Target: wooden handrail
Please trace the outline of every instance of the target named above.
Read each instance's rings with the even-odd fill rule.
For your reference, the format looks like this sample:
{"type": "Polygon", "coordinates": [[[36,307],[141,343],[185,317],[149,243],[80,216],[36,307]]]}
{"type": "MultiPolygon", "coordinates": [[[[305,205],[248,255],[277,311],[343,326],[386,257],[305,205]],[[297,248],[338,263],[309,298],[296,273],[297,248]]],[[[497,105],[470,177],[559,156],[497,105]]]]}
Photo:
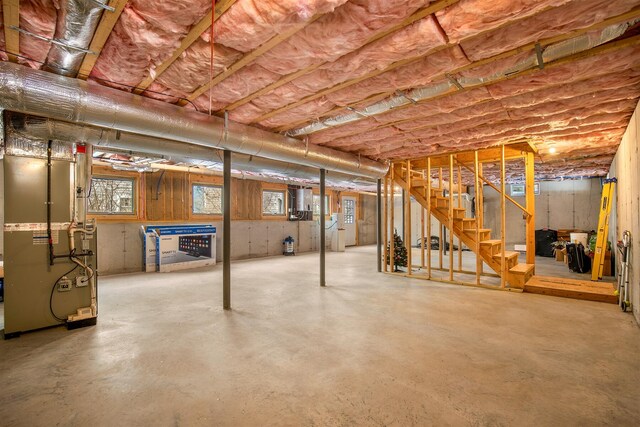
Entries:
{"type": "MultiPolygon", "coordinates": [[[[507,194],[505,194],[505,198],[511,202],[520,209],[528,216],[532,216],[532,214],[524,207],[507,194]]],[[[489,181],[480,174],[478,172],[478,177],[484,182],[499,193],[503,192],[496,186],[489,181]]],[[[474,170],[470,167],[456,160],[457,163],[471,172],[474,173],[474,170]]]]}

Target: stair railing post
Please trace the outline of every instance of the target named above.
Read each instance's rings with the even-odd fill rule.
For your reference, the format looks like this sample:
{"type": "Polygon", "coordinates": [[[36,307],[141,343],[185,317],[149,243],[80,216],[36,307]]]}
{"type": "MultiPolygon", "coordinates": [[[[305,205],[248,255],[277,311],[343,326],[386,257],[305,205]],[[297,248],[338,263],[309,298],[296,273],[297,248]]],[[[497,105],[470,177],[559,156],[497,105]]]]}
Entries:
{"type": "MultiPolygon", "coordinates": [[[[443,237],[443,225],[439,220],[439,269],[442,270],[443,268],[443,250],[444,246],[443,237]]],[[[441,166],[439,169],[439,192],[441,192],[441,196],[444,197],[443,182],[443,170],[441,166]]]]}
{"type": "Polygon", "coordinates": [[[431,232],[432,234],[431,225],[432,218],[431,211],[431,158],[427,158],[427,170],[426,174],[427,180],[427,225],[428,247],[427,268],[428,278],[431,278],[431,232]]]}
{"type": "Polygon", "coordinates": [[[480,195],[481,189],[479,188],[480,184],[479,175],[479,165],[478,152],[477,149],[474,153],[474,184],[475,194],[474,201],[475,205],[476,231],[476,275],[476,284],[480,286],[482,265],[483,260],[480,252],[481,248],[480,243],[480,237],[479,233],[480,225],[479,217],[480,211],[480,195]]]}
{"type": "Polygon", "coordinates": [[[501,258],[501,287],[505,289],[506,283],[507,270],[506,261],[506,186],[506,174],[505,151],[505,146],[501,144],[501,157],[500,161],[501,183],[501,251],[502,249],[501,258]]]}
{"type": "Polygon", "coordinates": [[[395,164],[391,162],[391,167],[390,172],[391,176],[390,183],[390,243],[389,247],[390,265],[391,272],[395,272],[395,212],[395,164]]]}
{"type": "MultiPolygon", "coordinates": [[[[458,208],[462,208],[462,200],[461,198],[462,194],[461,190],[462,184],[462,178],[461,171],[462,169],[460,165],[458,165],[458,208]]],[[[461,272],[462,270],[462,241],[460,237],[458,239],[458,271],[461,272]]],[[[464,226],[461,228],[464,229],[464,226]]]]}
{"type": "Polygon", "coordinates": [[[454,239],[453,225],[454,223],[453,218],[453,214],[454,210],[453,201],[454,169],[454,161],[453,156],[451,153],[449,156],[449,222],[448,226],[449,230],[449,280],[453,281],[454,277],[453,272],[454,249],[453,245],[454,239]]]}
{"type": "Polygon", "coordinates": [[[526,264],[535,264],[535,205],[534,182],[534,153],[529,152],[526,154],[525,165],[525,176],[526,188],[525,192],[526,198],[526,202],[525,206],[528,213],[526,221],[526,264]]]}
{"type": "Polygon", "coordinates": [[[383,238],[384,244],[383,251],[384,249],[383,271],[386,272],[388,271],[388,267],[389,253],[388,247],[389,243],[388,238],[388,229],[389,225],[388,220],[389,201],[388,194],[388,190],[389,172],[384,178],[384,188],[383,186],[384,197],[383,222],[384,226],[383,231],[383,238]]]}
{"type": "Polygon", "coordinates": [[[412,256],[411,233],[411,225],[412,221],[411,212],[411,196],[410,191],[412,187],[412,179],[411,162],[409,159],[406,163],[406,167],[407,173],[406,178],[407,188],[405,192],[405,246],[407,250],[407,269],[408,275],[412,275],[412,256]]]}
{"type": "MultiPolygon", "coordinates": [[[[421,268],[425,268],[425,245],[424,241],[425,235],[425,209],[426,208],[422,207],[421,212],[421,221],[420,234],[421,264],[421,268]]],[[[423,169],[422,175],[423,185],[422,184],[423,191],[425,195],[425,198],[427,198],[426,190],[425,173],[423,169]]]]}

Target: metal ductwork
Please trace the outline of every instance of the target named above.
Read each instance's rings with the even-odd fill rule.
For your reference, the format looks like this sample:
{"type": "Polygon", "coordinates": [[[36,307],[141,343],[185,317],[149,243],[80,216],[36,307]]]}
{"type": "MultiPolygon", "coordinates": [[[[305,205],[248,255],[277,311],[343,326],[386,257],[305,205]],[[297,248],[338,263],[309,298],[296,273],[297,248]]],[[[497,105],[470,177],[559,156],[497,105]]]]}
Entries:
{"type": "Polygon", "coordinates": [[[90,44],[104,9],[114,10],[106,5],[107,0],[59,0],[56,29],[54,37],[57,43],[52,45],[48,55],[43,69],[63,76],[76,77],[90,44]]]}
{"type": "Polygon", "coordinates": [[[388,165],[329,148],[306,144],[302,141],[230,121],[226,127],[223,119],[188,109],[88,82],[55,75],[4,61],[0,66],[0,108],[74,123],[85,124],[183,142],[291,163],[375,179],[383,177],[388,169],[388,165]]]}
{"type": "MultiPolygon", "coordinates": [[[[222,166],[223,160],[223,151],[196,145],[126,132],[64,122],[46,118],[13,113],[9,113],[6,123],[8,137],[22,136],[26,138],[45,141],[50,139],[62,141],[88,143],[99,149],[113,149],[158,156],[177,162],[197,164],[203,161],[222,166]]],[[[319,173],[317,169],[294,163],[283,162],[236,153],[233,158],[233,167],[238,170],[258,174],[277,179],[295,178],[315,182],[319,181],[319,173]]],[[[374,180],[336,172],[328,172],[326,178],[327,184],[335,187],[350,188],[376,185],[374,180]]],[[[197,168],[193,170],[194,174],[198,172],[197,168]]]]}

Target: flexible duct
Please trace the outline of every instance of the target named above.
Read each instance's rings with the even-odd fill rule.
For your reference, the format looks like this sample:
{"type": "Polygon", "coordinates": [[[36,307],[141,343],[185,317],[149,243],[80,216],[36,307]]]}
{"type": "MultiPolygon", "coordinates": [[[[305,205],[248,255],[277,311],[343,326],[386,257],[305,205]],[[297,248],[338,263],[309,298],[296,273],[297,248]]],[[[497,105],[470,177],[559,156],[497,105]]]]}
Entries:
{"type": "Polygon", "coordinates": [[[105,7],[106,0],[59,0],[56,29],[54,37],[60,44],[52,44],[43,69],[61,75],[72,77],[76,77],[99,22],[100,18],[105,7]]]}
{"type": "MultiPolygon", "coordinates": [[[[6,122],[8,134],[10,138],[15,134],[28,138],[45,141],[51,140],[88,143],[99,149],[131,150],[137,153],[160,156],[168,160],[179,162],[197,164],[202,161],[221,166],[223,161],[222,151],[191,144],[126,132],[58,121],[56,120],[22,114],[10,113],[6,122]]],[[[318,183],[319,173],[317,169],[294,163],[283,162],[236,153],[233,157],[233,168],[242,171],[279,179],[288,178],[295,178],[318,183]]],[[[334,187],[346,188],[369,187],[376,184],[373,180],[337,172],[328,172],[326,178],[327,184],[334,187]]],[[[199,170],[191,168],[195,174],[199,170]]]]}
{"type": "Polygon", "coordinates": [[[55,75],[3,61],[0,65],[0,107],[7,110],[46,117],[53,119],[114,129],[220,149],[323,169],[378,179],[386,174],[388,166],[366,158],[361,159],[354,155],[325,147],[309,146],[301,141],[230,121],[226,133],[223,119],[170,104],[80,80],[55,75]]]}

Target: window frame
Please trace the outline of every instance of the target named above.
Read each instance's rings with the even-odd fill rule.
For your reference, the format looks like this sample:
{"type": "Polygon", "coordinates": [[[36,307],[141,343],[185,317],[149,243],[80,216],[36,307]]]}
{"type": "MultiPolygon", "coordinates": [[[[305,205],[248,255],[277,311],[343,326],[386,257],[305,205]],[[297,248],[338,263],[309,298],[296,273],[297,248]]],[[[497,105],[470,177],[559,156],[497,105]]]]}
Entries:
{"type": "Polygon", "coordinates": [[[89,205],[89,200],[87,200],[87,214],[96,217],[108,217],[106,218],[121,217],[126,218],[137,217],[139,208],[138,203],[138,195],[139,191],[138,186],[138,180],[136,177],[116,175],[116,176],[95,175],[91,177],[90,197],[93,193],[93,180],[116,181],[127,181],[131,182],[131,200],[132,212],[115,212],[93,211],[89,205]]]}
{"type": "Polygon", "coordinates": [[[263,188],[261,196],[261,212],[262,216],[273,217],[282,217],[286,216],[287,210],[287,194],[286,190],[275,189],[269,188],[263,188]],[[277,193],[282,195],[282,209],[281,213],[275,213],[265,212],[264,199],[266,193],[277,193]]]}
{"type": "Polygon", "coordinates": [[[190,193],[191,199],[191,215],[194,216],[212,217],[213,216],[222,216],[224,211],[224,193],[223,186],[219,184],[211,183],[191,182],[191,189],[190,193]],[[221,194],[220,196],[221,200],[220,213],[213,213],[195,212],[195,204],[194,189],[196,186],[201,187],[217,188],[220,189],[221,194]]]}
{"type": "MultiPolygon", "coordinates": [[[[331,197],[329,194],[325,194],[326,201],[325,216],[330,216],[331,214],[331,197]]],[[[320,216],[320,212],[319,210],[316,214],[315,209],[315,205],[316,197],[320,198],[320,194],[314,192],[313,197],[313,205],[312,205],[314,210],[312,212],[314,216],[320,216]]],[[[317,206],[320,207],[320,205],[317,206]]]]}

